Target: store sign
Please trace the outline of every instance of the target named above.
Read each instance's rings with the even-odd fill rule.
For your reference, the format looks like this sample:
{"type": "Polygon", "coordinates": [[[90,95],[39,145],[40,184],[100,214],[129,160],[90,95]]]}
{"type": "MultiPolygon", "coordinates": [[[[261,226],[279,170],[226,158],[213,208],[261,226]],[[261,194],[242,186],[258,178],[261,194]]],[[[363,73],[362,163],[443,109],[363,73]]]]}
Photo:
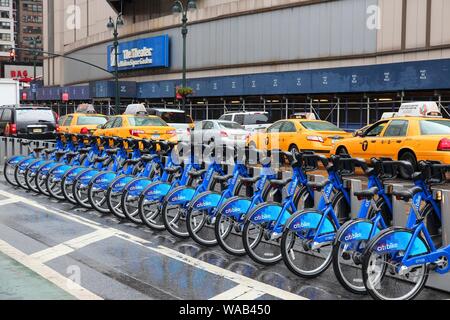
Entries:
{"type": "MultiPolygon", "coordinates": [[[[118,63],[119,71],[123,71],[147,68],[165,68],[169,67],[169,36],[167,35],[160,36],[119,43],[118,54],[118,63]]],[[[114,46],[110,45],[108,48],[108,71],[115,71],[115,51],[114,46]]]]}
{"type": "MultiPolygon", "coordinates": [[[[8,78],[18,80],[32,80],[34,76],[34,68],[33,66],[21,65],[11,65],[5,64],[4,67],[4,78],[8,78]]],[[[36,69],[36,78],[41,78],[43,74],[43,70],[42,66],[37,66],[36,69]]]]}

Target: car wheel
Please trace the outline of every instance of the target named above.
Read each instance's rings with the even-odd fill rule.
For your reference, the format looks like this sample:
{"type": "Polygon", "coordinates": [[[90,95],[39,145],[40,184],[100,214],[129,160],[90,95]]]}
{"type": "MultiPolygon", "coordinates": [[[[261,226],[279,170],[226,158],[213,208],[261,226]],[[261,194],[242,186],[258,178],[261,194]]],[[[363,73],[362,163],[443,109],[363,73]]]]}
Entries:
{"type": "Polygon", "coordinates": [[[289,148],[289,152],[293,153],[296,152],[294,153],[299,153],[299,148],[295,145],[291,145],[289,148]]]}
{"type": "MultiPolygon", "coordinates": [[[[411,163],[415,171],[416,169],[417,171],[417,159],[414,153],[410,151],[406,151],[402,153],[401,153],[399,157],[399,160],[403,161],[407,161],[411,163]]],[[[411,179],[410,174],[409,174],[402,168],[400,168],[400,174],[401,178],[406,179],[411,179]]]]}
{"type": "Polygon", "coordinates": [[[336,153],[336,155],[343,156],[347,155],[349,154],[347,149],[344,147],[339,147],[336,153]]]}

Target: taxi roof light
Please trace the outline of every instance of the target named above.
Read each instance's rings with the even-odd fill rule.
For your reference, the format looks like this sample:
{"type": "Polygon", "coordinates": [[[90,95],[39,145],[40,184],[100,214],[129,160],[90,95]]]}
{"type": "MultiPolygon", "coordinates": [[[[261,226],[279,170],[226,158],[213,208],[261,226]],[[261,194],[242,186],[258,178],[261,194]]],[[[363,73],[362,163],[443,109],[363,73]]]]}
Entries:
{"type": "Polygon", "coordinates": [[[431,102],[428,101],[424,102],[420,102],[406,103],[402,104],[399,110],[395,116],[398,117],[423,117],[438,118],[442,118],[442,114],[440,109],[436,102],[431,102]]]}

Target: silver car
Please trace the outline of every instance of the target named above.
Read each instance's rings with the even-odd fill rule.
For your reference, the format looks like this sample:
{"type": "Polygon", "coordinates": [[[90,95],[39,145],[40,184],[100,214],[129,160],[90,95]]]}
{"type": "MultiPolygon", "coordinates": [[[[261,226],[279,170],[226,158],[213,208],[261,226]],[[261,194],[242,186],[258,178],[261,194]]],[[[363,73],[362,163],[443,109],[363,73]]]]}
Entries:
{"type": "Polygon", "coordinates": [[[192,134],[193,142],[197,144],[203,143],[204,144],[208,144],[234,146],[234,145],[245,146],[246,140],[248,133],[241,125],[235,122],[230,121],[214,120],[204,120],[196,123],[192,134]]]}

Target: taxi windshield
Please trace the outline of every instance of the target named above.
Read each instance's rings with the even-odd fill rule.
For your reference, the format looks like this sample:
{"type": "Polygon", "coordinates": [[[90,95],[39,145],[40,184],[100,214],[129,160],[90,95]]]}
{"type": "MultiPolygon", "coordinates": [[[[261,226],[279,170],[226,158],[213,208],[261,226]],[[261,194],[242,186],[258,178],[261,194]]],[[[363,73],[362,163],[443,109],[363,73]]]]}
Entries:
{"type": "Polygon", "coordinates": [[[155,117],[129,117],[128,119],[130,126],[169,126],[162,119],[155,117]]]}
{"type": "Polygon", "coordinates": [[[421,121],[420,122],[421,134],[424,135],[441,135],[450,134],[450,120],[423,120],[421,121]]]}

